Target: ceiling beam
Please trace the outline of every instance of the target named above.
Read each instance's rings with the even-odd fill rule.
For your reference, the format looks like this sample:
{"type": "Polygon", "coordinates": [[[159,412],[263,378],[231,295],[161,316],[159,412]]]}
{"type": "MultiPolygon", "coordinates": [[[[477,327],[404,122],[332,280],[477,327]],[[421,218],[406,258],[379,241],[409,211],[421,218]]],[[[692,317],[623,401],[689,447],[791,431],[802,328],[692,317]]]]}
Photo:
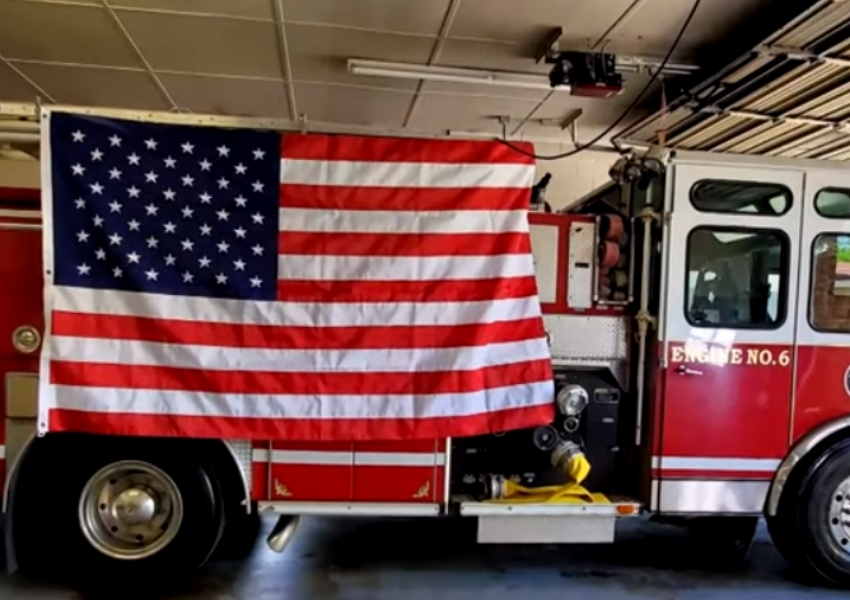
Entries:
{"type": "MultiPolygon", "coordinates": [[[[461,4],[461,0],[450,0],[439,31],[438,36],[433,45],[427,64],[429,66],[435,65],[438,61],[456,16],[461,4]]],[[[416,91],[407,112],[402,127],[408,128],[421,102],[421,96],[425,83],[424,79],[420,79],[417,85],[416,91]]]]}
{"type": "Polygon", "coordinates": [[[283,5],[283,0],[271,0],[273,4],[277,38],[277,48],[283,76],[286,82],[287,98],[289,106],[289,113],[292,121],[299,121],[299,117],[293,80],[291,61],[288,41],[285,24],[285,19],[283,5]]]}
{"type": "Polygon", "coordinates": [[[140,61],[151,79],[165,100],[172,110],[179,110],[179,107],[172,96],[143,53],[140,48],[119,17],[107,0],[101,0],[102,7],[107,13],[116,27],[122,35],[127,43],[140,61]]]}

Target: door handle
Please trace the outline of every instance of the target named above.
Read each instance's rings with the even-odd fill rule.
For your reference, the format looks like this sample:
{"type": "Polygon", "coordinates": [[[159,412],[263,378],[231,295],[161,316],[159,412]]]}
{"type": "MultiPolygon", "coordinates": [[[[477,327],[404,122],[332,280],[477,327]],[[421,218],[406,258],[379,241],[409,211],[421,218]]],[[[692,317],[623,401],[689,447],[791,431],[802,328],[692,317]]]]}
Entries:
{"type": "Polygon", "coordinates": [[[681,375],[699,376],[703,376],[703,371],[692,369],[684,365],[680,365],[676,368],[676,372],[681,375]]]}

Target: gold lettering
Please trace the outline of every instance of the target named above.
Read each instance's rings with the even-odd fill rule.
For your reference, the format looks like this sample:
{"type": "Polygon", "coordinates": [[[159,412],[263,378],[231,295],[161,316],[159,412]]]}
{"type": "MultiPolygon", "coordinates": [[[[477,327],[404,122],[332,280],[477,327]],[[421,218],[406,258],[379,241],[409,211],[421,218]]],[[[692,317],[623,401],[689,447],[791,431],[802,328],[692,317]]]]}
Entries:
{"type": "Polygon", "coordinates": [[[747,350],[747,361],[746,361],[748,365],[754,365],[758,364],[759,350],[751,348],[747,350]]]}
{"type": "Polygon", "coordinates": [[[779,356],[778,362],[780,366],[788,366],[791,361],[790,350],[783,350],[779,356]]]}
{"type": "Polygon", "coordinates": [[[731,350],[731,356],[730,363],[734,365],[739,365],[743,363],[743,351],[739,348],[735,348],[731,350]]]}
{"type": "Polygon", "coordinates": [[[711,364],[719,365],[723,365],[728,364],[729,360],[729,353],[727,349],[720,347],[713,347],[710,351],[710,360],[711,364]]]}
{"type": "Polygon", "coordinates": [[[684,362],[685,356],[684,347],[672,347],[672,355],[671,360],[675,363],[679,363],[684,362]]]}
{"type": "Polygon", "coordinates": [[[773,355],[771,351],[767,349],[763,349],[759,354],[759,361],[761,365],[768,366],[774,363],[773,355]]]}

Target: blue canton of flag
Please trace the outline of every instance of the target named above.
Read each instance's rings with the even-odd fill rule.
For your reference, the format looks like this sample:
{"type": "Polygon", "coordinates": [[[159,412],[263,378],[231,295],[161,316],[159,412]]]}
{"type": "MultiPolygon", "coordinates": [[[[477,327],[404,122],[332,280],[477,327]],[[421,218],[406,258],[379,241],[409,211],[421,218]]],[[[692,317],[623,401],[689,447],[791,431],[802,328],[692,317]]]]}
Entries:
{"type": "Polygon", "coordinates": [[[223,298],[275,300],[277,281],[280,150],[281,135],[272,132],[144,123],[53,113],[50,133],[55,284],[158,294],[190,295],[223,298]]]}

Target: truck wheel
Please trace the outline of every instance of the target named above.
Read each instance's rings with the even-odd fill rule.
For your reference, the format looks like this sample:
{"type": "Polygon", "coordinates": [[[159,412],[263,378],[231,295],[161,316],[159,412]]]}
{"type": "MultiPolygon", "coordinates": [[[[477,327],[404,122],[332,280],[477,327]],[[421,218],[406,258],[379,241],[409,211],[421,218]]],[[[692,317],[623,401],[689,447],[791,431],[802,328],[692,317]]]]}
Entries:
{"type": "Polygon", "coordinates": [[[779,505],[777,515],[768,519],[768,526],[774,543],[786,559],[806,578],[813,578],[830,585],[850,588],[850,440],[842,440],[827,450],[809,466],[802,476],[788,482],[796,485],[785,490],[779,505]]]}
{"type": "Polygon", "coordinates": [[[256,503],[253,503],[252,512],[248,513],[243,505],[235,505],[230,507],[226,514],[226,523],[223,535],[214,554],[213,559],[235,560],[247,558],[255,547],[261,526],[261,518],[257,511],[256,503]]]}
{"type": "Polygon", "coordinates": [[[209,558],[222,534],[224,515],[220,489],[205,467],[193,458],[190,445],[161,440],[104,439],[97,444],[85,439],[68,447],[60,454],[50,452],[43,454],[48,463],[25,465],[32,470],[44,469],[41,477],[30,477],[23,501],[49,511],[23,509],[14,526],[15,540],[33,540],[39,550],[39,562],[54,570],[52,574],[87,594],[114,596],[131,592],[145,594],[171,585],[196,571],[209,558]],[[42,475],[51,472],[50,479],[42,475]]]}

